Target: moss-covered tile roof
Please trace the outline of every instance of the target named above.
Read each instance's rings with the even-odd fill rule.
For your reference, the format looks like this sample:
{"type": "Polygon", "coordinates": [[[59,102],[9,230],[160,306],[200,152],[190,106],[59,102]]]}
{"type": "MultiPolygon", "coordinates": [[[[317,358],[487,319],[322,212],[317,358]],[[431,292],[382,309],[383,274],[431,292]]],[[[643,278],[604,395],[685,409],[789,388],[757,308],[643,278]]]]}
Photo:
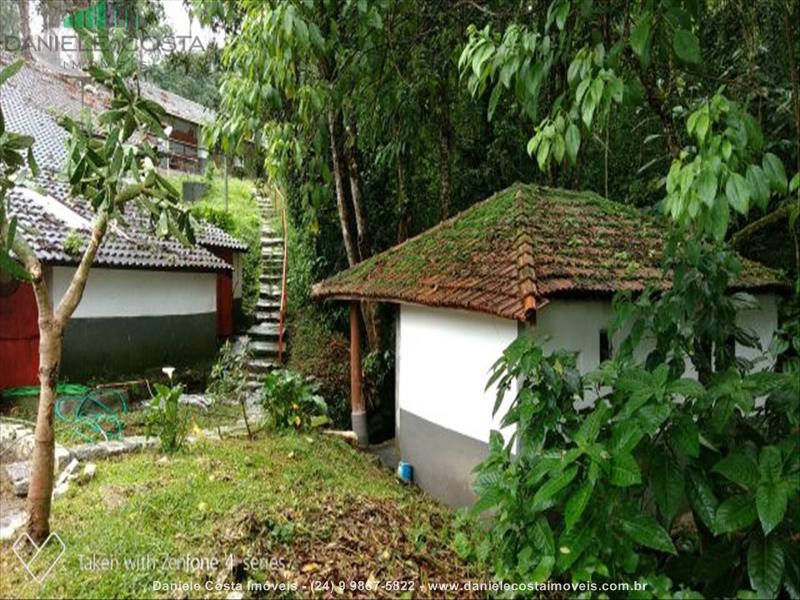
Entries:
{"type": "MultiPolygon", "coordinates": [[[[372,257],[313,286],[313,295],[318,298],[358,299],[403,302],[478,311],[516,320],[527,320],[551,298],[561,295],[610,294],[623,290],[640,291],[649,286],[667,286],[661,268],[664,227],[654,219],[643,216],[636,209],[607,200],[591,192],[578,192],[520,184],[515,184],[415,237],[372,257]]],[[[776,272],[751,261],[747,261],[737,288],[762,289],[782,286],[776,272]]]]}

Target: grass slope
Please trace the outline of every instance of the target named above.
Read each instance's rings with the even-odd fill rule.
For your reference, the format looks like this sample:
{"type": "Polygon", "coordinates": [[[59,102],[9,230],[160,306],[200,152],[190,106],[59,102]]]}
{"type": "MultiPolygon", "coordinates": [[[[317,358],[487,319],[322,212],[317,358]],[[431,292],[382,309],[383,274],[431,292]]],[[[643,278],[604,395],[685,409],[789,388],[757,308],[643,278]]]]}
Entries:
{"type": "Polygon", "coordinates": [[[290,435],[269,437],[252,442],[237,440],[198,444],[166,460],[148,453],[99,462],[96,477],[83,485],[72,485],[68,494],[55,500],[51,525],[66,543],[66,553],[42,586],[30,581],[7,542],[0,545],[0,597],[223,597],[242,586],[245,597],[276,595],[274,591],[248,592],[248,582],[282,582],[286,588],[281,597],[429,596],[425,586],[429,581],[462,581],[475,574],[452,551],[452,514],[415,489],[403,486],[363,454],[341,442],[322,436],[290,435]],[[140,559],[139,569],[123,561],[140,559]],[[154,582],[174,585],[162,590],[154,582]]]}

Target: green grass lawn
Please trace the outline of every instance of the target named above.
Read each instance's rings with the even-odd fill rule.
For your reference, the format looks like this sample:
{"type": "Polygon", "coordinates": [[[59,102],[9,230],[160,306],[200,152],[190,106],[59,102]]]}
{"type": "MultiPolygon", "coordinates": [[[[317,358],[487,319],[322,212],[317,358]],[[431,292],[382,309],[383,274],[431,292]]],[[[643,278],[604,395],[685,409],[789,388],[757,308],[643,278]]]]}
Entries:
{"type": "Polygon", "coordinates": [[[274,597],[275,591],[248,591],[248,584],[283,584],[282,597],[393,597],[430,596],[424,586],[430,581],[461,581],[481,575],[459,559],[453,549],[453,514],[414,488],[404,486],[369,457],[338,440],[319,435],[268,435],[251,442],[240,439],[194,445],[167,459],[150,452],[97,462],[97,477],[82,485],[73,484],[67,494],[54,500],[51,530],[62,538],[67,550],[42,586],[30,581],[7,541],[0,546],[0,597],[222,597],[241,588],[245,597],[274,597]]]}

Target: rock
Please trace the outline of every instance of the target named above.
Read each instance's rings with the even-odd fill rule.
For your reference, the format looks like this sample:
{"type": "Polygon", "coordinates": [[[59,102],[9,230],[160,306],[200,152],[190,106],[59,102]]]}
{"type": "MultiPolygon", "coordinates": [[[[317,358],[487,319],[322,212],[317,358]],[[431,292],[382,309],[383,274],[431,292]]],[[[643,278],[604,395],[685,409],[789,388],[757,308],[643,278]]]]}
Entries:
{"type": "Polygon", "coordinates": [[[72,458],[73,460],[72,454],[69,449],[57,444],[55,446],[55,470],[57,471],[65,465],[69,463],[72,458]]]}
{"type": "Polygon", "coordinates": [[[186,405],[190,405],[197,406],[205,410],[207,410],[214,402],[202,394],[184,394],[179,398],[179,403],[186,405]]]}
{"type": "Polygon", "coordinates": [[[351,431],[329,430],[324,430],[323,434],[341,439],[353,446],[358,448],[358,438],[355,432],[351,431]]]}
{"type": "Polygon", "coordinates": [[[57,480],[53,490],[53,495],[58,496],[64,494],[67,490],[69,486],[69,481],[74,478],[79,462],[77,459],[73,458],[61,473],[57,480]]]}
{"type": "Polygon", "coordinates": [[[12,463],[5,464],[3,469],[4,477],[8,479],[12,486],[15,495],[20,496],[27,496],[30,474],[30,469],[28,461],[21,461],[12,463]]]}
{"type": "Polygon", "coordinates": [[[27,519],[27,515],[24,510],[20,509],[0,515],[0,540],[8,540],[13,538],[16,531],[26,523],[27,519]]]}
{"type": "Polygon", "coordinates": [[[80,485],[84,485],[94,478],[97,468],[95,463],[86,463],[83,469],[76,479],[76,483],[80,485]]]}

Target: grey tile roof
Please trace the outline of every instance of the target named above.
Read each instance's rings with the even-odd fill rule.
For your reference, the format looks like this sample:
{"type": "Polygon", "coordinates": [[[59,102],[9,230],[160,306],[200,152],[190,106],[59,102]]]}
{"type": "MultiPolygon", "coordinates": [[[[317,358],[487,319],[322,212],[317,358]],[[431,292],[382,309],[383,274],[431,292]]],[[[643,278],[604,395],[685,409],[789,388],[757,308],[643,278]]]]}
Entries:
{"type": "MultiPolygon", "coordinates": [[[[56,76],[46,76],[26,65],[3,86],[0,98],[8,130],[35,137],[34,155],[43,172],[36,182],[41,190],[91,220],[91,208],[79,199],[70,198],[68,185],[57,176],[65,169],[67,158],[66,144],[69,134],[58,125],[55,114],[75,114],[74,110],[80,111],[80,96],[74,101],[71,83],[56,76]],[[50,103],[58,94],[60,88],[62,104],[50,103]]],[[[127,206],[123,216],[125,223],[118,223],[118,240],[101,249],[97,259],[98,265],[200,269],[222,269],[230,267],[200,246],[231,248],[236,251],[246,251],[247,245],[210,223],[200,221],[195,233],[198,246],[188,248],[175,241],[164,240],[155,236],[148,215],[134,202],[127,206]]],[[[30,232],[39,231],[47,237],[40,240],[27,239],[31,242],[42,260],[69,263],[78,259],[63,252],[63,241],[69,230],[62,227],[63,235],[56,234],[55,229],[62,226],[53,222],[54,216],[28,206],[17,193],[10,203],[10,211],[20,216],[20,221],[30,232]],[[45,220],[37,226],[39,218],[45,220]]],[[[9,62],[8,55],[0,54],[0,64],[9,62]]]]}
{"type": "MultiPolygon", "coordinates": [[[[47,195],[43,197],[36,192],[20,188],[13,188],[8,195],[9,212],[19,218],[19,231],[31,246],[39,259],[48,264],[78,264],[79,254],[70,254],[65,247],[65,242],[74,230],[85,242],[90,235],[91,212],[88,206],[79,203],[70,205],[58,201],[54,197],[66,184],[57,180],[54,174],[45,171],[38,181],[47,195]]],[[[174,240],[164,239],[137,231],[124,230],[112,223],[96,256],[95,265],[103,267],[116,267],[175,270],[198,270],[207,271],[230,270],[230,266],[201,246],[185,246],[174,240]]]]}
{"type": "Polygon", "coordinates": [[[200,125],[208,124],[214,121],[216,117],[215,112],[198,103],[158,87],[149,82],[141,82],[140,89],[143,96],[148,99],[157,102],[163,106],[167,113],[189,122],[200,125]]]}

